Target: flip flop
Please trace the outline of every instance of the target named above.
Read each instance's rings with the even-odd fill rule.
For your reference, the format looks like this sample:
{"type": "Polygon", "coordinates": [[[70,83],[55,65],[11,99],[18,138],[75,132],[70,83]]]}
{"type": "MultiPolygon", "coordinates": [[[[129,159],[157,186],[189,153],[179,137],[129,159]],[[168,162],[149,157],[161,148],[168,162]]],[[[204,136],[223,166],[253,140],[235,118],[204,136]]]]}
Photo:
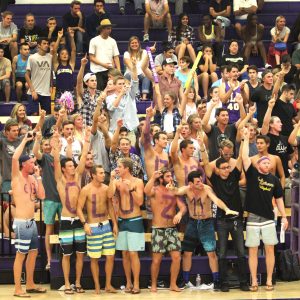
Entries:
{"type": "Polygon", "coordinates": [[[47,290],[42,288],[35,288],[31,289],[26,289],[26,293],[46,293],[47,290]]]}
{"type": "Polygon", "coordinates": [[[131,292],[133,294],[139,294],[141,292],[140,289],[137,289],[133,288],[131,292]]]}
{"type": "Polygon", "coordinates": [[[75,286],[75,292],[78,293],[85,293],[85,290],[80,286],[75,286]]]}
{"type": "Polygon", "coordinates": [[[274,286],[272,284],[270,285],[267,284],[265,288],[266,291],[273,291],[274,290],[274,286]]]}
{"type": "Polygon", "coordinates": [[[252,286],[250,286],[249,289],[251,292],[257,292],[258,290],[258,286],[256,285],[252,286]]]}
{"type": "Polygon", "coordinates": [[[130,287],[132,288],[126,288],[124,289],[125,293],[132,293],[132,289],[134,288],[130,287]]]}
{"type": "Polygon", "coordinates": [[[108,293],[117,293],[117,290],[113,289],[106,289],[105,287],[105,292],[108,293]]]}
{"type": "Polygon", "coordinates": [[[66,295],[70,295],[74,294],[74,292],[70,287],[69,289],[65,289],[64,292],[66,295]]]}
{"type": "Polygon", "coordinates": [[[16,294],[12,295],[15,297],[26,298],[31,298],[31,296],[26,293],[22,293],[20,294],[16,294]]]}

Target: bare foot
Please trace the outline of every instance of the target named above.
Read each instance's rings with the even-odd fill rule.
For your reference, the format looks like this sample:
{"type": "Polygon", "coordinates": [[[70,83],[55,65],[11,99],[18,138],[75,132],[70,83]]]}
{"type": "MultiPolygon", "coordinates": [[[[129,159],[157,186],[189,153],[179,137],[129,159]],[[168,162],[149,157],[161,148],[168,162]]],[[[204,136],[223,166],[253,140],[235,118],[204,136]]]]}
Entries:
{"type": "Polygon", "coordinates": [[[150,291],[151,292],[157,292],[157,286],[153,286],[152,284],[150,291]]]}
{"type": "Polygon", "coordinates": [[[95,289],[94,293],[96,294],[100,294],[100,287],[99,289],[95,289]]]}
{"type": "Polygon", "coordinates": [[[176,285],[172,286],[170,286],[170,291],[178,292],[182,292],[182,290],[176,285]]]}
{"type": "Polygon", "coordinates": [[[117,293],[117,291],[114,287],[110,285],[111,286],[106,286],[105,288],[105,292],[110,293],[117,293]]]}

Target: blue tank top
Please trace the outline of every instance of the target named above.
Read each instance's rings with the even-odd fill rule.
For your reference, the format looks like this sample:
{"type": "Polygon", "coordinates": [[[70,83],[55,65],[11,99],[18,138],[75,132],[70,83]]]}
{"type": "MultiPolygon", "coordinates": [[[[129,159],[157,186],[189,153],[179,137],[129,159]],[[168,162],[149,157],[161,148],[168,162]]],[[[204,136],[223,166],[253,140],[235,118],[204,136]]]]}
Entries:
{"type": "Polygon", "coordinates": [[[16,78],[24,78],[25,76],[27,63],[28,61],[28,56],[26,60],[27,61],[23,61],[21,56],[22,55],[18,54],[17,59],[15,75],[16,75],[16,78]]]}
{"type": "MultiPolygon", "coordinates": [[[[229,100],[227,103],[223,103],[223,108],[225,108],[228,110],[229,116],[229,125],[238,121],[240,117],[239,106],[237,102],[235,100],[236,94],[241,93],[240,87],[239,87],[234,90],[233,91],[229,100]]],[[[228,83],[226,81],[225,86],[225,92],[227,92],[230,88],[228,83]]]]}
{"type": "Polygon", "coordinates": [[[70,65],[64,66],[60,64],[57,68],[56,75],[56,86],[57,90],[64,91],[73,91],[74,88],[73,71],[70,65]]]}

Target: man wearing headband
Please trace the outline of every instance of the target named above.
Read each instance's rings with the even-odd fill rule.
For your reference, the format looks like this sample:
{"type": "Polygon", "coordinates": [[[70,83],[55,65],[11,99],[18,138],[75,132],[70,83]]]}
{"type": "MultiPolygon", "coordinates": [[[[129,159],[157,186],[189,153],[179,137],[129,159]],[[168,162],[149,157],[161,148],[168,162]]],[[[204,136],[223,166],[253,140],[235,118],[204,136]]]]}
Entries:
{"type": "Polygon", "coordinates": [[[21,297],[30,297],[28,293],[45,293],[46,289],[36,287],[33,277],[34,273],[36,259],[38,252],[38,236],[37,227],[34,218],[35,204],[37,199],[43,200],[45,197],[45,193],[38,167],[35,167],[35,159],[27,154],[23,155],[22,154],[27,142],[32,141],[32,136],[26,134],[21,143],[17,148],[12,158],[12,196],[13,196],[16,208],[15,217],[13,225],[13,228],[16,234],[16,240],[15,244],[16,254],[14,265],[14,277],[15,287],[14,296],[21,297]],[[26,269],[26,292],[23,292],[21,285],[21,277],[24,261],[27,254],[26,269]]]}
{"type": "MultiPolygon", "coordinates": [[[[215,161],[215,166],[208,162],[208,156],[202,140],[200,149],[204,166],[205,173],[212,185],[213,189],[216,194],[229,208],[238,212],[238,215],[229,215],[224,213],[221,209],[217,208],[217,230],[219,246],[219,261],[220,283],[220,288],[222,292],[229,292],[229,285],[227,268],[228,264],[227,256],[228,240],[228,236],[230,232],[237,254],[237,262],[239,273],[240,289],[243,291],[249,291],[247,280],[247,271],[244,246],[243,223],[243,206],[240,193],[240,185],[242,170],[242,161],[241,154],[242,144],[240,147],[240,151],[238,159],[237,159],[232,166],[228,157],[223,155],[215,161]]],[[[226,140],[222,142],[228,142],[230,141],[226,140]]]]}
{"type": "Polygon", "coordinates": [[[246,234],[246,245],[249,249],[249,267],[251,275],[252,283],[250,290],[254,292],[258,291],[257,275],[258,255],[258,248],[260,244],[260,239],[262,239],[265,248],[267,276],[266,285],[266,291],[272,291],[274,288],[272,284],[272,276],[275,262],[274,247],[278,242],[274,217],[272,200],[274,196],[279,211],[282,217],[282,225],[285,231],[288,227],[288,222],[286,217],[283,199],[283,190],[279,180],[275,175],[271,174],[271,160],[269,156],[264,155],[258,158],[256,163],[257,168],[254,167],[249,156],[249,130],[244,127],[243,136],[243,145],[242,156],[244,169],[246,174],[247,184],[247,191],[246,196],[245,209],[249,214],[247,219],[246,234]]]}

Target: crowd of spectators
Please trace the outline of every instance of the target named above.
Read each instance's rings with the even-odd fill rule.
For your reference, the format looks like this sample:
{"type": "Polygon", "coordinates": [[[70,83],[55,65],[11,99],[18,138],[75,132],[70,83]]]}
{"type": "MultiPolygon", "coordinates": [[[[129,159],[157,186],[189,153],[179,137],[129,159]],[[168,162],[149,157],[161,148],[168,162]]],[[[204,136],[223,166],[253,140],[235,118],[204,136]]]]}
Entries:
{"type": "MultiPolygon", "coordinates": [[[[267,52],[263,41],[265,26],[260,23],[258,9],[262,10],[262,3],[254,0],[234,0],[232,4],[225,0],[211,0],[208,12],[204,13],[197,33],[189,22],[189,17],[180,7],[182,1],[176,1],[178,23],[174,28],[167,0],[145,0],[145,7],[143,42],[149,42],[152,28],[167,28],[168,34],[161,53],[156,53],[156,42],[145,50],[138,36],[132,36],[128,41],[128,49],[121,57],[118,46],[118,41],[111,37],[114,25],[110,20],[109,9],[104,0],[94,0],[94,13],[85,17],[79,1],[73,1],[60,27],[54,17],[49,17],[45,28],[36,27],[34,14],[25,14],[24,25],[19,31],[13,20],[13,13],[4,10],[0,27],[0,88],[4,95],[4,101],[17,100],[0,138],[2,192],[12,191],[13,198],[19,196],[11,185],[12,173],[17,175],[16,160],[25,168],[30,158],[19,155],[33,153],[42,172],[36,171],[37,179],[41,178],[45,189],[44,211],[46,227],[47,268],[50,269],[51,253],[49,237],[54,231],[55,216],[63,211],[63,223],[75,218],[78,237],[92,234],[82,211],[85,201],[96,201],[84,187],[91,183],[91,189],[107,184],[109,199],[118,194],[119,216],[140,217],[140,206],[144,206],[154,225],[153,238],[152,291],[156,291],[157,275],[162,253],[169,251],[172,257],[173,268],[170,288],[177,291],[176,279],[179,271],[180,250],[184,250],[183,276],[186,287],[192,287],[189,277],[191,254],[195,250],[194,240],[200,239],[209,257],[215,289],[228,290],[226,251],[228,232],[232,235],[238,255],[241,289],[247,291],[243,229],[243,209],[250,213],[248,220],[258,228],[247,227],[246,245],[249,249],[249,261],[252,280],[251,291],[257,291],[256,262],[259,237],[255,236],[255,228],[261,230],[268,262],[272,259],[277,239],[274,220],[279,209],[283,224],[287,226],[283,198],[287,205],[290,198],[284,191],[290,186],[291,174],[299,169],[300,89],[300,50],[299,17],[294,27],[291,47],[290,32],[284,16],[276,17],[269,36],[270,44],[267,52]],[[210,200],[217,204],[218,234],[220,243],[218,268],[213,223],[203,222],[213,216],[210,200]],[[138,116],[137,101],[151,100],[151,106],[146,109],[146,116],[138,116]],[[223,47],[232,22],[238,38],[228,41],[228,50],[223,47]],[[174,227],[178,222],[185,232],[185,237],[181,247],[174,227]],[[260,55],[263,62],[261,68],[249,63],[252,55],[260,55]],[[186,195],[184,207],[181,201],[163,202],[167,199],[186,195]],[[30,115],[40,115],[38,123],[35,128],[29,119],[30,115]],[[203,53],[195,69],[191,69],[200,49],[203,53]],[[80,67],[75,81],[76,57],[80,57],[80,67]],[[173,229],[171,233],[159,232],[160,227],[173,229]],[[16,99],[11,99],[11,88],[16,88],[16,99]],[[28,98],[29,105],[22,104],[25,93],[28,98]],[[155,202],[165,214],[160,217],[155,202]],[[254,202],[250,189],[258,194],[254,202]],[[188,209],[190,220],[182,218],[188,209]],[[161,242],[164,238],[169,239],[170,245],[161,242]],[[263,226],[264,222],[271,222],[267,229],[263,226]],[[51,96],[56,102],[51,109],[51,96]],[[72,190],[70,199],[67,189],[72,190]],[[153,65],[151,59],[155,55],[153,65]]],[[[135,246],[125,247],[124,226],[114,218],[108,208],[116,236],[119,227],[117,249],[122,251],[128,292],[139,293],[139,263],[136,251],[144,250],[139,229],[133,228],[132,242],[136,242],[135,246]],[[133,284],[130,275],[130,263],[134,274],[133,284]]],[[[62,237],[63,269],[67,278],[69,248],[62,237]]],[[[272,266],[268,265],[267,290],[272,290],[272,266]]],[[[139,15],[144,13],[141,1],[135,0],[135,11],[139,15]]],[[[80,278],[81,270],[77,270],[76,289],[81,293],[80,278]]],[[[126,1],[119,1],[121,15],[126,14],[126,1]]],[[[4,234],[9,233],[6,212],[4,234]]],[[[70,282],[66,279],[66,291],[71,293],[70,282]]],[[[75,240],[75,244],[82,250],[82,240],[75,240]]],[[[190,6],[196,7],[196,1],[189,1],[190,6]]],[[[94,206],[93,218],[99,217],[94,206]]],[[[16,294],[23,293],[18,285],[16,294]]],[[[18,218],[18,212],[13,212],[13,217],[18,218]]]]}

